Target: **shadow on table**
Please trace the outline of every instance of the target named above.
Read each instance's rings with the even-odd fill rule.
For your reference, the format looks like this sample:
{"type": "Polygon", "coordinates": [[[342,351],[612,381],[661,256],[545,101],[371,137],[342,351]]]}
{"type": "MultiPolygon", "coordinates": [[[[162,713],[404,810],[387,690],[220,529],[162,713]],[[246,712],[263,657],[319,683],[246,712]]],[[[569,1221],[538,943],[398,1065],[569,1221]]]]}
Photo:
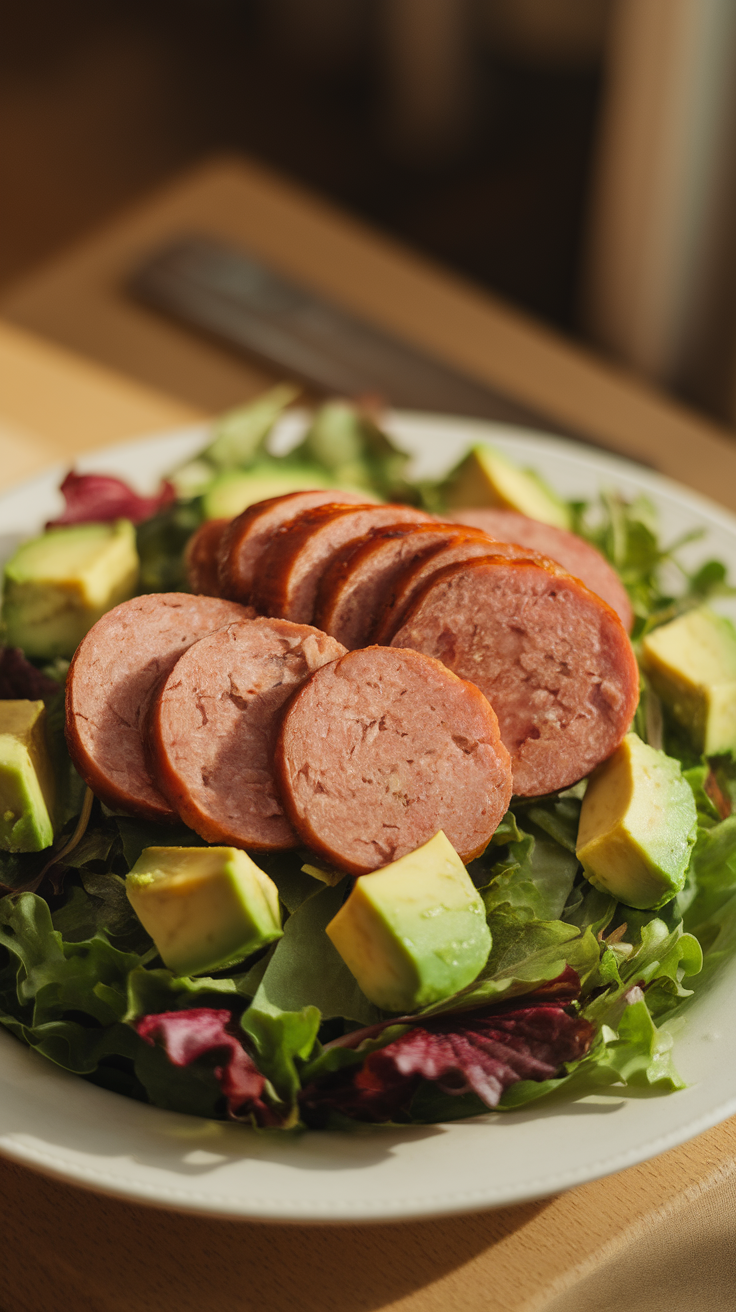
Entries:
{"type": "Polygon", "coordinates": [[[43,1177],[13,1163],[0,1160],[0,1213],[4,1243],[2,1298],[14,1312],[66,1312],[74,1304],[90,1312],[247,1312],[372,1312],[446,1278],[528,1222],[547,1205],[543,1202],[440,1220],[366,1226],[274,1225],[217,1220],[144,1208],[86,1192],[43,1177]]]}

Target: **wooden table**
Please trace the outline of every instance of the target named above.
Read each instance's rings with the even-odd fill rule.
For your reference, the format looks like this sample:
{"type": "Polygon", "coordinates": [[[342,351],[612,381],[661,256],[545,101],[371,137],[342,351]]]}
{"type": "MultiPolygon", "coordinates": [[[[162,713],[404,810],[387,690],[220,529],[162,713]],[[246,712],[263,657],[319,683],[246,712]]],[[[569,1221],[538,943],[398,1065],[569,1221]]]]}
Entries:
{"type": "MultiPolygon", "coordinates": [[[[734,1119],[651,1162],[542,1202],[444,1220],[386,1226],[296,1227],[205,1220],[98,1197],[0,1160],[0,1209],[3,1243],[0,1307],[6,1312],[65,1312],[73,1304],[95,1312],[212,1312],[224,1307],[262,1312],[379,1312],[548,1312],[713,1310],[736,1308],[736,1123],[734,1119]]],[[[260,370],[242,365],[124,301],[119,292],[120,273],[147,243],[196,222],[235,237],[288,270],[483,378],[520,400],[618,450],[643,458],[736,509],[736,452],[729,435],[576,350],[537,326],[251,166],[214,165],[179,183],[9,296],[0,328],[0,485],[7,485],[57,459],[71,459],[83,449],[197,419],[205,410],[241,399],[268,381],[260,370]]]]}

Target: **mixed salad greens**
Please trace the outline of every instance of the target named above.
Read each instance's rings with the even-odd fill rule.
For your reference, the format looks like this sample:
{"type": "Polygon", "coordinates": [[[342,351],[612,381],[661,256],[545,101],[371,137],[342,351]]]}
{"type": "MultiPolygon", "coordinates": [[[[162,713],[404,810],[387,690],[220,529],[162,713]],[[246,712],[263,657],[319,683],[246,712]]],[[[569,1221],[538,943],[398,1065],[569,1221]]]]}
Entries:
{"type": "MultiPolygon", "coordinates": [[[[0,652],[0,698],[42,698],[46,702],[60,803],[54,849],[0,855],[0,1021],[7,1030],[49,1060],[106,1089],[168,1109],[211,1118],[234,1118],[262,1128],[346,1127],[359,1122],[426,1123],[515,1108],[552,1095],[581,1096],[607,1084],[633,1085],[664,1093],[683,1087],[672,1058],[673,1035],[683,1010],[736,949],[736,767],[733,757],[699,758],[643,680],[635,727],[641,739],[679,759],[697,805],[698,831],[684,889],[657,911],[635,911],[589,884],[574,853],[584,783],[544,799],[513,800],[490,845],[468,868],[485,906],[493,947],[480,976],[460,993],[408,1018],[384,1014],[364,996],[324,931],[352,886],[297,851],[255,857],[277,886],[285,920],[284,937],[255,957],[207,978],[178,978],[165,968],[127,900],[124,878],[146,846],[203,845],[197,834],[113,814],[90,795],[70,763],[63,735],[64,661],[44,666],[7,647],[0,652]]],[[[117,480],[70,475],[64,523],[124,515],[136,521],[142,592],[186,589],[182,550],[194,528],[254,479],[265,497],[289,486],[340,485],[442,511],[445,484],[411,482],[407,457],[387,438],[375,416],[342,402],[318,410],[302,442],[285,457],[269,454],[268,437],[294,392],[285,386],[221,420],[207,449],[174,474],[157,499],[139,498],[117,480]]],[[[677,563],[680,544],[661,545],[654,506],[643,496],[629,502],[606,490],[595,503],[569,503],[570,526],[600,549],[624,579],[635,613],[634,644],[658,625],[728,589],[724,565],[708,560],[692,573],[677,563]]]]}

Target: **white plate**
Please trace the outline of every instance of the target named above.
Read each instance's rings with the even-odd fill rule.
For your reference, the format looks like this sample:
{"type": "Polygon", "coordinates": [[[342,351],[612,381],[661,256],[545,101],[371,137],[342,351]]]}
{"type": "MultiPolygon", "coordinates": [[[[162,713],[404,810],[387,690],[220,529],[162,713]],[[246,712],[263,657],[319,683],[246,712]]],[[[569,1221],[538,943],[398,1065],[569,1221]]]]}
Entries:
{"type": "MultiPolygon", "coordinates": [[[[732,1004],[736,975],[736,961],[693,1008],[676,1042],[677,1065],[689,1088],[669,1096],[645,1096],[613,1090],[582,1100],[403,1131],[367,1127],[353,1134],[317,1133],[281,1137],[157,1110],[95,1088],[62,1071],[0,1031],[0,1153],[66,1180],[126,1198],[189,1211],[285,1221],[374,1221],[439,1215],[537,1198],[630,1166],[677,1145],[736,1112],[736,1008],[732,1004]]],[[[703,498],[632,464],[570,442],[500,426],[434,416],[399,414],[390,425],[428,474],[454,461],[471,438],[484,437],[543,473],[562,494],[585,497],[604,485],[620,487],[626,494],[648,493],[659,505],[665,538],[705,523],[709,531],[706,545],[690,549],[694,559],[719,556],[736,572],[736,519],[703,498]]],[[[124,445],[81,459],[78,467],[121,474],[143,491],[151,489],[161,474],[199,448],[205,431],[191,429],[124,445]]],[[[36,530],[60,506],[58,468],[0,497],[0,552],[7,553],[18,538],[36,530]]],[[[291,420],[276,437],[280,447],[294,440],[299,420],[291,420]]]]}

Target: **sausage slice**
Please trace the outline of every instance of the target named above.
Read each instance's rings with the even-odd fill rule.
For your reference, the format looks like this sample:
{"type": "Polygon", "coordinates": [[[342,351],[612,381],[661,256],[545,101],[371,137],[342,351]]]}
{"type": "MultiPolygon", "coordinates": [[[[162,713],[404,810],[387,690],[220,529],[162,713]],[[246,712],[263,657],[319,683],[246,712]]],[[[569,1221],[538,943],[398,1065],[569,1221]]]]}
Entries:
{"type": "Polygon", "coordinates": [[[176,814],[153,780],[147,764],[144,741],[148,709],[153,693],[184,651],[204,635],[232,621],[244,618],[253,613],[231,601],[182,593],[157,593],[128,600],[104,615],[87,634],[76,651],[69,670],[66,687],[66,736],[71,758],[80,775],[97,796],[111,808],[154,821],[176,821],[176,814]]]}
{"type": "Polygon", "coordinates": [[[455,525],[435,524],[394,524],[379,530],[374,530],[357,541],[350,550],[338,556],[326,570],[319,587],[314,619],[316,625],[342,642],[346,648],[353,649],[367,645],[372,639],[373,631],[394,584],[407,567],[431,555],[450,540],[457,540],[458,534],[455,525]]]}
{"type": "Polygon", "coordinates": [[[446,567],[427,584],[392,641],[396,647],[411,648],[435,657],[463,678],[472,679],[491,702],[498,717],[501,736],[511,755],[515,794],[537,796],[569,786],[614,752],[629,728],[639,697],[638,669],[630,641],[616,613],[582,583],[549,561],[514,560],[493,556],[446,567]]]}
{"type": "Polygon", "coordinates": [[[578,578],[615,610],[628,633],[632,630],[634,617],[628,594],[619,576],[600,552],[577,534],[533,519],[514,511],[500,508],[472,508],[456,512],[448,517],[453,522],[482,529],[497,540],[516,543],[532,549],[557,562],[569,573],[578,578]]]}
{"type": "Polygon", "coordinates": [[[160,786],[183,821],[208,841],[264,850],[290,848],[299,842],[283,811],[272,773],[273,746],[283,703],[312,672],[345,653],[342,645],[316,629],[282,620],[260,618],[231,624],[194,644],[177,662],[159,692],[150,720],[150,751],[160,786]]]}
{"type": "Polygon", "coordinates": [[[185,549],[185,562],[188,583],[192,593],[216,597],[220,595],[218,575],[218,553],[224,531],[230,522],[227,518],[207,520],[194,532],[185,549]]]}
{"type": "Polygon", "coordinates": [[[395,504],[355,506],[326,505],[305,511],[287,524],[274,536],[259,562],[258,571],[252,594],[253,606],[262,613],[287,618],[299,623],[310,623],[313,617],[319,583],[328,565],[357,540],[372,529],[399,523],[433,523],[433,516],[416,508],[395,504]]]}
{"type": "Polygon", "coordinates": [[[498,543],[481,530],[469,528],[459,530],[434,552],[406,566],[386,595],[383,607],[374,629],[374,642],[389,645],[394,635],[402,625],[414,602],[431,578],[448,565],[492,554],[499,554],[513,558],[534,558],[536,553],[512,544],[498,543]]]}
{"type": "Polygon", "coordinates": [[[272,536],[285,524],[303,511],[329,503],[362,504],[371,498],[336,489],[300,491],[267,499],[250,506],[233,519],[223,535],[218,554],[218,574],[220,594],[245,604],[249,602],[258,563],[272,536]]]}
{"type": "Polygon", "coordinates": [[[351,652],[315,673],[288,706],[277,743],[275,765],[285,809],[301,838],[330,864],[358,875],[385,865],[420,846],[441,828],[466,862],[483,851],[506,809],[512,792],[509,756],[500,740],[496,716],[479,689],[453,675],[437,661],[412,651],[372,647],[351,652]]]}

